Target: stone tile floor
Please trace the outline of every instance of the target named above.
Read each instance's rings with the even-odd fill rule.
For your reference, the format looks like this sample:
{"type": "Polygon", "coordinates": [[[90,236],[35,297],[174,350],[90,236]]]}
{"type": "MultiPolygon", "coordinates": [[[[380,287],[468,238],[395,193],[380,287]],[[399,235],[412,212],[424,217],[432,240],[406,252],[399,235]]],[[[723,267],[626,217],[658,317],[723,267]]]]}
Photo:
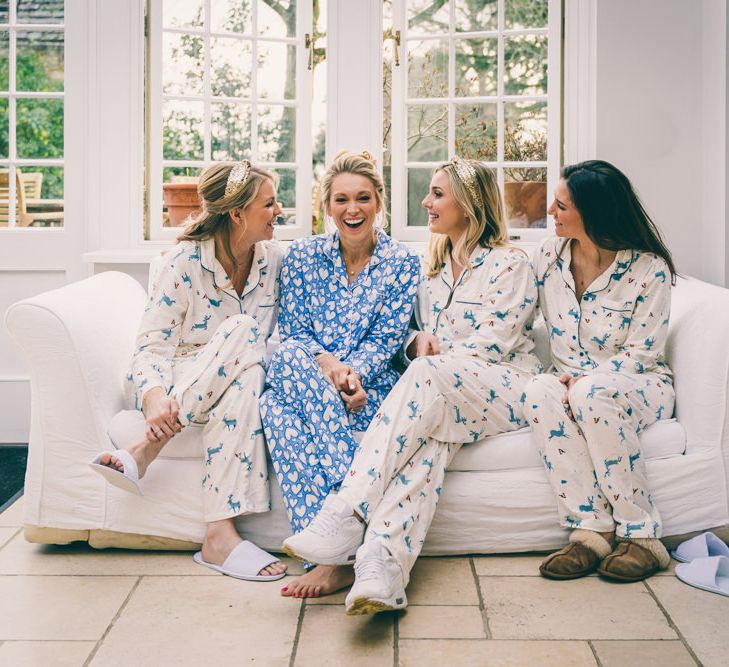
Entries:
{"type": "Polygon", "coordinates": [[[184,666],[206,664],[212,666],[253,664],[267,666],[378,665],[595,666],[609,667],[652,666],[729,666],[729,598],[697,590],[677,581],[671,570],[639,584],[615,585],[595,577],[569,582],[551,582],[538,576],[539,555],[425,558],[418,561],[408,592],[410,606],[405,613],[349,618],[342,612],[344,593],[304,603],[279,597],[280,583],[261,584],[233,580],[195,565],[188,553],[96,551],[84,546],[46,547],[26,543],[21,530],[22,499],[0,516],[0,665],[184,666]]]}

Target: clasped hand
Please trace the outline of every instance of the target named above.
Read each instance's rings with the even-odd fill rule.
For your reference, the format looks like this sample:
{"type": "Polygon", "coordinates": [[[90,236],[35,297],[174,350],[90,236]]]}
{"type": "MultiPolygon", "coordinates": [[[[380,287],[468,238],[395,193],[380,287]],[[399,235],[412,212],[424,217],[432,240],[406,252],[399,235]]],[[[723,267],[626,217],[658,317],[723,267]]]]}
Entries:
{"type": "Polygon", "coordinates": [[[433,334],[420,330],[407,347],[406,352],[407,357],[412,360],[418,357],[427,356],[431,356],[440,354],[440,346],[438,338],[433,334]]]}
{"type": "Polygon", "coordinates": [[[148,441],[157,442],[171,438],[182,429],[177,419],[179,412],[179,406],[176,400],[168,396],[162,387],[154,387],[144,394],[142,401],[142,411],[145,417],[146,427],[145,435],[148,441]]]}
{"type": "Polygon", "coordinates": [[[566,373],[559,376],[559,381],[565,386],[566,390],[561,402],[567,406],[567,415],[571,421],[576,421],[569,402],[569,392],[576,382],[586,376],[582,375],[576,377],[566,373]]]}
{"type": "Polygon", "coordinates": [[[339,393],[348,411],[358,413],[366,404],[367,396],[361,382],[361,377],[349,366],[343,363],[331,354],[326,353],[318,355],[316,359],[319,364],[323,374],[330,380],[339,393]]]}

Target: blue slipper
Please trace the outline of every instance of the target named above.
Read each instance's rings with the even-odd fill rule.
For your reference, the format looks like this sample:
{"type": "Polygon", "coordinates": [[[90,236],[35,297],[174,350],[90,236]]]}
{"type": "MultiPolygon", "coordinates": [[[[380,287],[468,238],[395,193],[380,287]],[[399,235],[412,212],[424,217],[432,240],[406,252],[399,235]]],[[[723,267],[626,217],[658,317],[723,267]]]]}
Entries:
{"type": "Polygon", "coordinates": [[[708,531],[704,533],[681,543],[671,554],[675,560],[685,563],[690,562],[697,558],[704,558],[714,556],[725,556],[729,557],[729,547],[712,532],[708,531]]]}
{"type": "Polygon", "coordinates": [[[729,557],[722,555],[695,559],[689,563],[678,564],[675,569],[676,575],[680,580],[690,585],[707,591],[729,596],[729,557]]]}

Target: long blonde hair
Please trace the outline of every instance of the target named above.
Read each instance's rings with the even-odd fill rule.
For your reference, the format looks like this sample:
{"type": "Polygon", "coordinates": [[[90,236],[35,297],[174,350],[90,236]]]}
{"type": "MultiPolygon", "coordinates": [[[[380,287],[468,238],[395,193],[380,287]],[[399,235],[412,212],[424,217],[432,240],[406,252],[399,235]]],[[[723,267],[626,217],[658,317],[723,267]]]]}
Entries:
{"type": "Polygon", "coordinates": [[[471,174],[467,184],[457,171],[454,160],[434,169],[433,174],[443,171],[447,175],[454,199],[467,216],[469,224],[465,232],[453,246],[447,235],[431,234],[428,251],[428,264],[427,277],[435,277],[440,273],[442,265],[450,252],[455,261],[467,270],[471,268],[469,257],[478,245],[489,248],[509,246],[508,235],[504,219],[502,198],[493,172],[480,161],[460,159],[461,170],[471,174]]]}
{"type": "Polygon", "coordinates": [[[320,198],[323,214],[327,216],[327,211],[331,198],[331,190],[334,179],[341,174],[349,173],[359,175],[368,179],[372,184],[380,213],[384,217],[386,210],[386,199],[384,182],[376,168],[376,164],[369,152],[355,153],[347,151],[340,151],[327,169],[320,183],[320,198]]]}
{"type": "Polygon", "coordinates": [[[278,180],[274,173],[251,165],[249,174],[243,186],[228,195],[225,194],[228,177],[236,163],[228,162],[217,162],[206,168],[200,176],[197,189],[202,201],[202,210],[184,230],[177,240],[203,241],[213,237],[219,239],[223,257],[235,270],[239,265],[233,253],[230,240],[232,222],[229,213],[233,209],[245,209],[256,197],[264,180],[270,180],[276,187],[278,180]]]}

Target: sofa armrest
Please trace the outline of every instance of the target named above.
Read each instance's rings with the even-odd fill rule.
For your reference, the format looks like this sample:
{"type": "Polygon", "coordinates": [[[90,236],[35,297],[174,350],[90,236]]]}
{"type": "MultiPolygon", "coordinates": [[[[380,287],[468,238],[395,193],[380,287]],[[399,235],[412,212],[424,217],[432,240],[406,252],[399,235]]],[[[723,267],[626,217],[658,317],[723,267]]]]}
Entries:
{"type": "Polygon", "coordinates": [[[117,272],[107,272],[13,304],[6,313],[5,322],[10,334],[25,353],[29,366],[31,382],[31,448],[37,444],[42,446],[72,444],[83,444],[84,456],[109,446],[106,429],[112,415],[123,407],[123,382],[131,356],[135,337],[146,299],[144,289],[130,276],[117,272]]]}

